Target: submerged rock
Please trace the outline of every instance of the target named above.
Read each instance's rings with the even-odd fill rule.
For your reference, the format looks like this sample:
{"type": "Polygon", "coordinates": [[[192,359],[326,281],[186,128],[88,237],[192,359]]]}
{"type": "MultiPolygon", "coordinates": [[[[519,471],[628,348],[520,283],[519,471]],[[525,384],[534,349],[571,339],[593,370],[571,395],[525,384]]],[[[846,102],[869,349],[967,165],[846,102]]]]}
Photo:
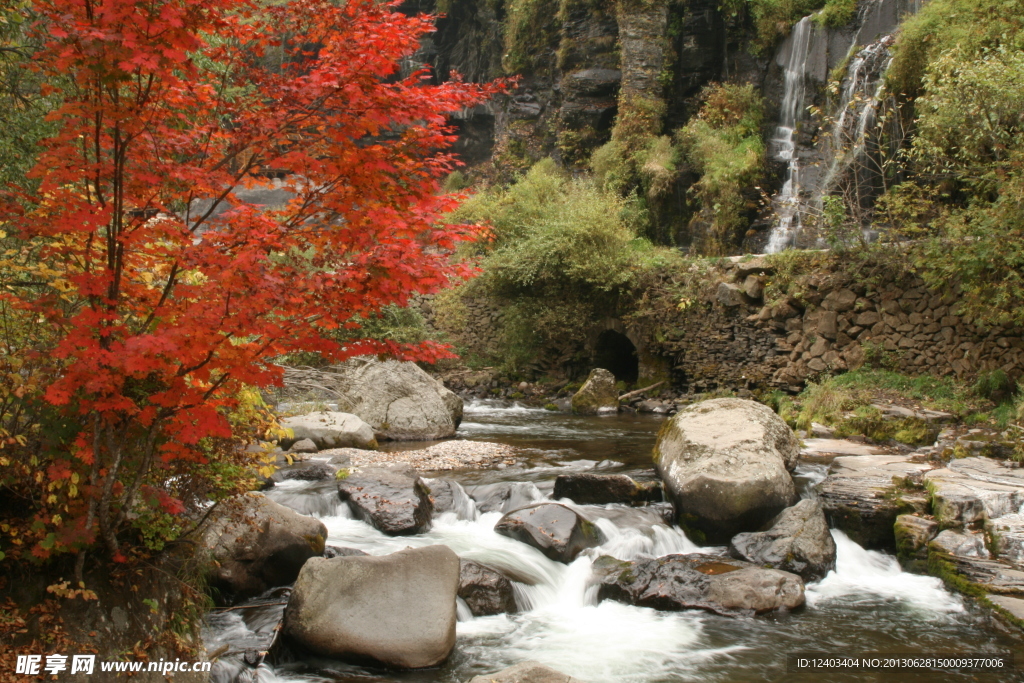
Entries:
{"type": "Polygon", "coordinates": [[[258,595],[272,588],[290,583],[295,580],[307,559],[322,556],[328,531],[323,523],[316,519],[298,513],[273,501],[258,493],[251,493],[238,496],[221,504],[204,524],[201,531],[204,546],[211,549],[213,564],[208,573],[208,583],[225,598],[236,600],[258,595]]]}
{"type": "Polygon", "coordinates": [[[472,487],[469,492],[481,513],[494,512],[506,513],[521,508],[539,500],[543,497],[536,485],[530,482],[505,482],[501,483],[472,487]]]}
{"type": "Polygon", "coordinates": [[[484,616],[518,611],[512,582],[497,570],[484,564],[462,558],[460,562],[460,584],[457,595],[464,600],[474,616],[484,616]]]}
{"type": "Polygon", "coordinates": [[[628,562],[605,556],[594,562],[593,572],[598,585],[598,600],[610,599],[635,605],[670,611],[699,609],[727,616],[769,612],[780,609],[794,609],[804,603],[804,586],[799,576],[781,570],[761,568],[745,562],[700,554],[670,555],[656,559],[628,562]]]}
{"type": "Polygon", "coordinates": [[[424,480],[428,488],[434,514],[436,515],[446,512],[455,512],[458,519],[471,521],[477,518],[477,512],[476,505],[472,499],[459,483],[449,479],[438,478],[424,480]]]}
{"type": "MultiPolygon", "coordinates": [[[[378,447],[372,427],[355,415],[343,412],[315,412],[302,415],[283,418],[280,421],[281,426],[291,430],[293,434],[292,439],[282,439],[281,444],[284,448],[297,446],[307,441],[311,442],[317,450],[352,447],[361,449],[378,447]]],[[[308,446],[303,445],[301,452],[310,452],[308,446]]]]}
{"type": "Polygon", "coordinates": [[[655,465],[676,510],[678,523],[699,542],[726,543],[738,532],[758,530],[795,500],[795,487],[790,472],[795,466],[799,451],[795,435],[780,417],[764,405],[750,400],[727,398],[705,401],[689,406],[668,421],[660,431],[654,453],[655,465]]]}
{"type": "Polygon", "coordinates": [[[806,581],[813,581],[821,578],[836,566],[836,545],[831,535],[820,502],[816,499],[806,499],[780,513],[771,523],[767,531],[739,534],[732,539],[729,550],[733,556],[760,566],[767,566],[800,575],[806,581]]]}
{"type": "Polygon", "coordinates": [[[290,466],[279,468],[271,477],[273,481],[277,482],[289,480],[320,481],[334,479],[337,471],[335,467],[321,461],[303,461],[290,466]]]}
{"type": "Polygon", "coordinates": [[[571,405],[573,413],[588,415],[597,414],[601,412],[614,412],[618,410],[619,406],[618,392],[614,375],[606,369],[599,368],[592,370],[582,387],[571,399],[571,405]]]}
{"type": "Polygon", "coordinates": [[[615,503],[634,504],[642,504],[650,502],[660,502],[662,498],[662,486],[660,482],[637,482],[627,475],[603,475],[585,473],[579,474],[560,475],[555,479],[553,499],[567,498],[580,505],[594,504],[599,505],[615,503]]]}
{"type": "Polygon", "coordinates": [[[495,532],[523,542],[536,548],[552,560],[568,563],[573,561],[580,552],[587,548],[599,546],[606,541],[603,533],[591,522],[575,511],[563,505],[552,503],[541,503],[512,511],[500,519],[494,528],[495,532]]]}
{"type": "Polygon", "coordinates": [[[415,471],[410,468],[397,466],[390,468],[366,468],[339,481],[338,489],[341,499],[347,502],[354,515],[388,535],[409,535],[421,533],[430,528],[433,509],[427,486],[415,471]]]}
{"type": "Polygon", "coordinates": [[[537,662],[527,661],[518,664],[498,672],[472,678],[469,683],[584,683],[578,679],[568,676],[537,662]]]}
{"type": "Polygon", "coordinates": [[[360,662],[369,660],[392,668],[411,669],[436,666],[446,659],[454,646],[456,634],[456,596],[459,585],[459,558],[447,546],[435,545],[422,548],[404,550],[384,556],[318,558],[307,563],[297,579],[285,612],[282,632],[286,637],[316,654],[339,659],[360,662]]]}

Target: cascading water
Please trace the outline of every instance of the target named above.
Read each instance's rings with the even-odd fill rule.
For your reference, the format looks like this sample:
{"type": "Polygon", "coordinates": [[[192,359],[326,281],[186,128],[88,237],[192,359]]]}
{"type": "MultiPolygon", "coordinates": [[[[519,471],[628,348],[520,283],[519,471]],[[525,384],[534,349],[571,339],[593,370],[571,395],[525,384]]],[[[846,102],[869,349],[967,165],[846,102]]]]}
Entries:
{"type": "Polygon", "coordinates": [[[809,15],[796,24],[792,33],[788,59],[784,72],[784,92],[780,113],[779,123],[770,142],[770,148],[773,158],[786,163],[785,181],[781,190],[773,199],[773,206],[778,220],[772,228],[766,249],[766,253],[776,253],[792,245],[800,226],[800,160],[796,150],[796,136],[799,124],[804,115],[808,56],[813,26],[812,19],[809,15]]]}
{"type": "Polygon", "coordinates": [[[843,80],[840,100],[824,153],[827,161],[827,169],[814,202],[818,211],[822,209],[824,197],[837,192],[847,195],[847,200],[857,205],[872,195],[873,178],[877,177],[880,169],[872,167],[870,145],[879,107],[884,94],[883,76],[892,59],[890,51],[895,36],[887,35],[860,50],[852,59],[843,80]]]}
{"type": "MultiPolygon", "coordinates": [[[[203,634],[208,652],[221,652],[212,679],[215,683],[324,683],[371,681],[382,683],[461,683],[525,660],[536,660],[590,683],[675,683],[686,681],[745,683],[764,680],[821,681],[820,671],[804,674],[786,671],[786,654],[802,652],[963,652],[1003,652],[1014,649],[1009,639],[978,624],[979,615],[932,578],[903,573],[892,557],[864,550],[839,532],[833,532],[838,548],[837,568],[822,581],[807,586],[807,606],[797,612],[737,620],[697,611],[665,612],[607,601],[599,602],[590,579],[593,559],[604,554],[626,560],[680,553],[723,551],[695,546],[679,528],[664,523],[665,505],[633,508],[622,505],[574,506],[597,525],[608,539],[603,546],[587,551],[569,565],[550,560],[536,549],[493,532],[501,512],[481,512],[464,489],[455,488],[460,510],[437,516],[429,533],[391,538],[352,516],[346,506],[327,506],[327,491],[321,482],[290,482],[267,493],[278,502],[307,510],[322,520],[328,530],[328,545],[356,548],[377,556],[433,544],[447,544],[460,556],[496,567],[513,578],[519,614],[473,617],[464,604],[458,610],[456,650],[441,668],[415,672],[389,672],[317,658],[271,664],[245,663],[245,651],[266,649],[290,589],[282,587],[245,606],[212,613],[203,634]]],[[[464,437],[500,441],[520,448],[528,462],[518,469],[447,473],[480,499],[495,484],[518,481],[526,498],[549,498],[553,477],[568,470],[596,470],[599,453],[615,458],[601,462],[600,471],[644,474],[661,419],[646,416],[578,417],[525,408],[502,408],[490,403],[467,406],[464,437]]],[[[823,474],[813,466],[797,474],[805,495],[810,495],[823,474]]],[[[966,672],[942,674],[942,681],[988,680],[966,672]]],[[[900,681],[935,681],[934,672],[900,674],[900,681]]]]}

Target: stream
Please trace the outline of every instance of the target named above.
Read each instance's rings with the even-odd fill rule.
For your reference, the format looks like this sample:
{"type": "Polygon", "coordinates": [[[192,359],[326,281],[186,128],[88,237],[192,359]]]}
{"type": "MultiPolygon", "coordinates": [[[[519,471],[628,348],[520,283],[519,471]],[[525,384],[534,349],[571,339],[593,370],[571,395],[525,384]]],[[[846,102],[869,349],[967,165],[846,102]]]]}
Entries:
{"type": "MultiPolygon", "coordinates": [[[[335,682],[460,683],[528,659],[539,661],[588,683],[665,683],[679,681],[1024,681],[1016,672],[864,671],[788,672],[786,655],[801,653],[851,654],[897,653],[973,655],[1012,652],[1024,663],[1022,643],[1002,631],[984,611],[945,590],[939,579],[902,572],[894,557],[865,550],[838,531],[832,531],[838,547],[837,570],[806,588],[806,606],[794,612],[750,618],[727,618],[699,611],[664,612],[607,601],[596,604],[596,588],[589,586],[591,563],[599,555],[612,555],[623,560],[702,551],[679,530],[664,523],[667,503],[637,508],[620,505],[578,507],[603,530],[609,541],[567,565],[550,560],[533,548],[493,532],[501,512],[479,513],[468,495],[459,510],[436,516],[430,533],[392,538],[353,518],[339,500],[333,482],[286,481],[266,493],[276,501],[320,518],[329,530],[328,544],[358,549],[379,556],[407,548],[444,543],[462,557],[486,563],[524,581],[514,583],[520,614],[472,618],[464,604],[459,606],[456,649],[440,669],[392,673],[313,657],[249,670],[236,654],[251,648],[276,626],[283,604],[288,591],[280,588],[243,608],[210,613],[203,633],[209,652],[227,646],[229,654],[215,663],[213,682],[256,681],[263,683],[335,682]]],[[[457,438],[507,443],[521,449],[520,463],[502,470],[438,472],[469,489],[516,481],[523,503],[549,497],[558,473],[594,470],[651,479],[650,452],[664,417],[629,414],[606,417],[580,417],[488,401],[470,402],[457,438]]],[[[801,465],[795,474],[802,495],[810,497],[825,475],[824,465],[801,465]]],[[[404,443],[392,449],[418,446],[404,443]]]]}

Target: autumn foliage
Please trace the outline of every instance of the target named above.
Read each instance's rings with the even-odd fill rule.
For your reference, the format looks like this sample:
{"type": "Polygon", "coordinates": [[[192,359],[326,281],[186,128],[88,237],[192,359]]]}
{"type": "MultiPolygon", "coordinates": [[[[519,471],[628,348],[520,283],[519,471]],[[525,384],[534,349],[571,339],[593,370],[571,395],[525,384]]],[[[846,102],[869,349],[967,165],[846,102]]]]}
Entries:
{"type": "Polygon", "coordinates": [[[438,222],[458,201],[440,192],[438,180],[453,168],[446,116],[493,96],[502,84],[433,83],[423,70],[402,77],[399,67],[433,28],[431,16],[407,16],[373,0],[295,0],[283,4],[241,0],[35,0],[34,8],[46,45],[33,61],[48,80],[62,79],[61,106],[51,116],[60,131],[47,141],[32,174],[39,191],[9,191],[0,216],[0,311],[4,324],[0,367],[8,387],[0,394],[0,493],[1,551],[25,557],[85,551],[99,542],[116,559],[142,539],[158,545],[184,530],[181,514],[189,503],[181,487],[213,496],[231,491],[253,458],[232,445],[231,436],[253,435],[256,412],[244,389],[274,384],[280,376],[271,359],[297,351],[316,351],[335,359],[376,352],[432,361],[448,352],[435,344],[410,347],[358,338],[359,322],[389,304],[403,304],[416,292],[429,293],[473,274],[449,257],[457,243],[475,238],[475,228],[438,222]],[[280,206],[256,207],[241,202],[235,193],[261,186],[286,186],[295,198],[280,206]]]}

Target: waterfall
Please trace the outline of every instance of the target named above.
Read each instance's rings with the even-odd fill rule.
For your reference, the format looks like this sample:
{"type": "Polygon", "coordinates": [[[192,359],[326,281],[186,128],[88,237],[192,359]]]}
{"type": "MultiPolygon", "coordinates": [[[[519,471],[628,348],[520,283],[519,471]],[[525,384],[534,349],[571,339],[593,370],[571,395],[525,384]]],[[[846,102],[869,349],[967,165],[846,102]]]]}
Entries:
{"type": "Polygon", "coordinates": [[[803,118],[806,89],[806,74],[810,42],[813,29],[812,19],[809,15],[797,23],[793,30],[788,60],[784,72],[784,93],[778,126],[770,143],[771,152],[774,158],[787,164],[785,179],[782,189],[773,199],[773,205],[778,219],[772,229],[766,249],[766,253],[776,253],[791,245],[800,227],[799,198],[801,188],[800,179],[800,160],[796,150],[795,137],[799,122],[803,118]]]}
{"type": "Polygon", "coordinates": [[[869,188],[877,171],[869,168],[871,131],[875,123],[879,105],[883,95],[883,76],[891,60],[890,48],[894,40],[894,35],[886,35],[860,50],[851,60],[842,84],[841,95],[832,127],[825,144],[826,171],[814,204],[821,209],[824,197],[841,189],[841,185],[848,180],[855,183],[853,200],[859,200],[872,193],[863,188],[869,188]]]}

